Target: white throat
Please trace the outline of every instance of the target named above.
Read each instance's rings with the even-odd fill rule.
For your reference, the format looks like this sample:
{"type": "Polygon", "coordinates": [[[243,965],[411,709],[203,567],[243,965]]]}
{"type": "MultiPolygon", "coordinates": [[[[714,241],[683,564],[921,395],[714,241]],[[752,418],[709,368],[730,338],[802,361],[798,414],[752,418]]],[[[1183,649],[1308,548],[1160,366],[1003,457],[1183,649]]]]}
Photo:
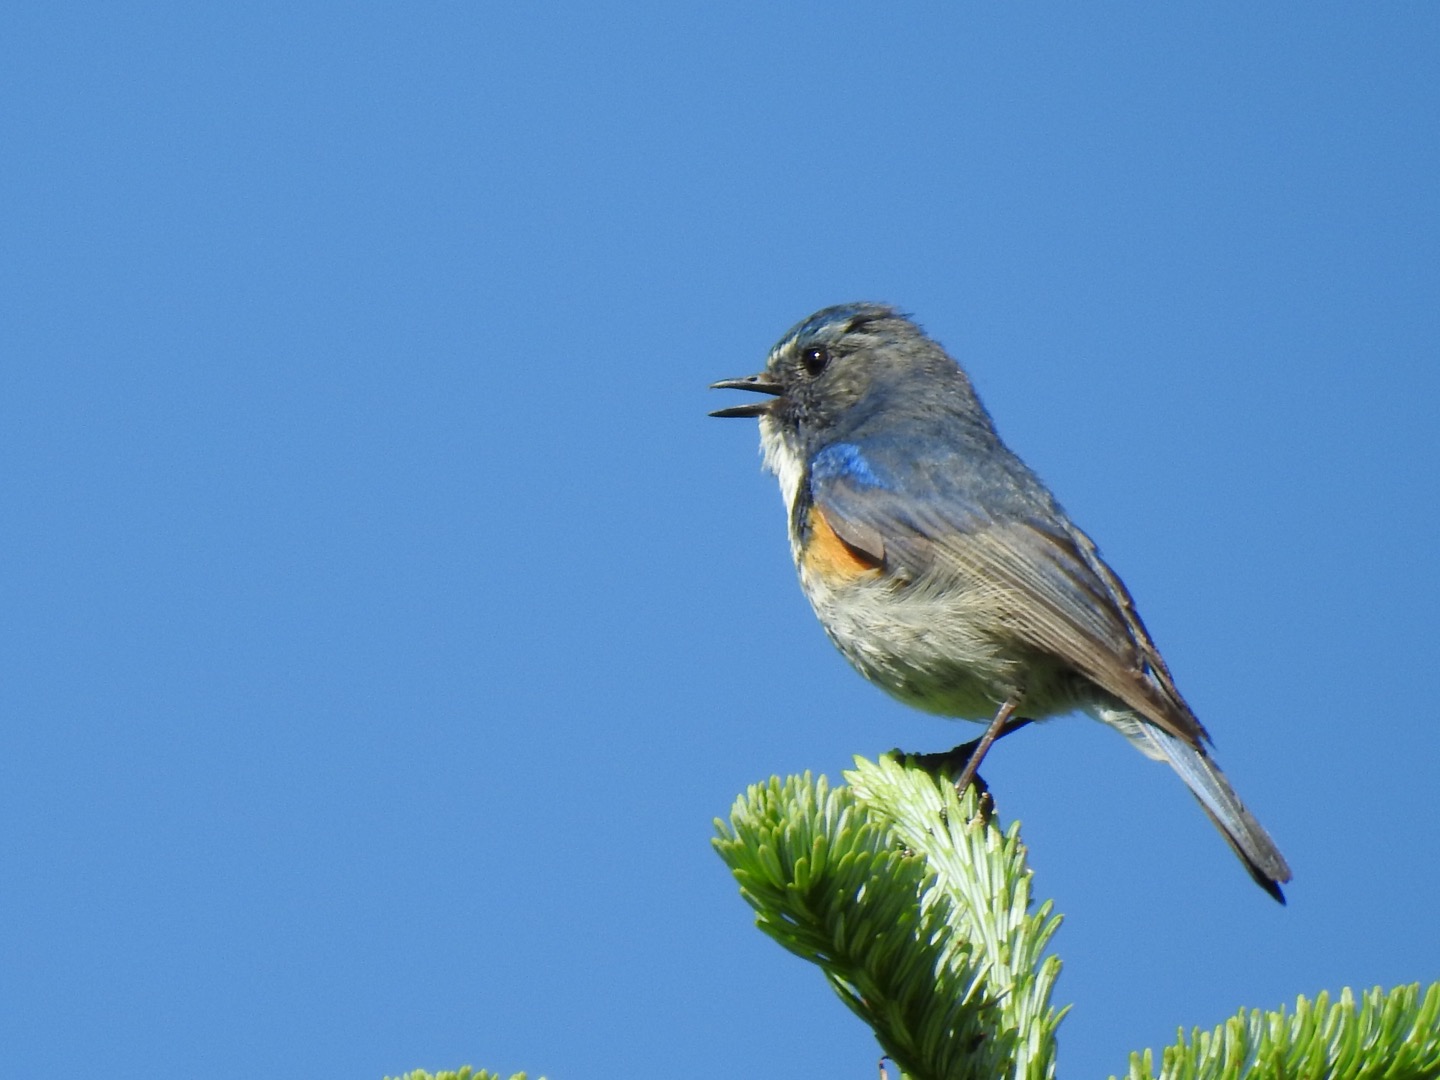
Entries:
{"type": "Polygon", "coordinates": [[[785,505],[788,509],[793,508],[804,472],[804,462],[798,450],[787,437],[781,425],[767,415],[759,417],[759,424],[764,467],[777,477],[785,505]]]}

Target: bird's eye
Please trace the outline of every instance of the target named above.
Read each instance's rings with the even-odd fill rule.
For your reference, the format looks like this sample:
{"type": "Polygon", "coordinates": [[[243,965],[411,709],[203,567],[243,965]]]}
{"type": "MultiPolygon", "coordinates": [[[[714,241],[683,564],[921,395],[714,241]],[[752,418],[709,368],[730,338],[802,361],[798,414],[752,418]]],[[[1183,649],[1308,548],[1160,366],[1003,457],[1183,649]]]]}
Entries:
{"type": "Polygon", "coordinates": [[[822,373],[830,363],[830,355],[828,350],[824,345],[809,347],[802,351],[801,356],[802,365],[810,376],[815,377],[822,373]]]}

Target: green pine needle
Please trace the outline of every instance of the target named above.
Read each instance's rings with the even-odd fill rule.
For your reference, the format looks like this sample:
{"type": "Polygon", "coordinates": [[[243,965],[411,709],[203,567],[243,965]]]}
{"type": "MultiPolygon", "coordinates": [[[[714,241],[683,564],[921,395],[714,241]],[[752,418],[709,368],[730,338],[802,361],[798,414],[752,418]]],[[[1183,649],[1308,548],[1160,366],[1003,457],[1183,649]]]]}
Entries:
{"type": "MultiPolygon", "coordinates": [[[[867,1023],[904,1080],[1054,1080],[1057,1028],[1066,1011],[1049,1004],[1061,962],[1044,952],[1060,921],[1048,901],[1035,906],[1018,823],[1003,832],[979,812],[973,788],[959,797],[950,783],[887,757],[874,764],[859,758],[841,788],[807,775],[753,786],[735,802],[729,822],[717,821],[716,849],[731,869],[761,928],[788,950],[818,965],[841,1000],[867,1023]]],[[[1161,1053],[1158,1073],[1153,1051],[1133,1054],[1124,1080],[1440,1080],[1440,987],[1370,990],[1357,999],[1347,987],[1333,1004],[1328,995],[1299,999],[1293,1011],[1243,1011],[1212,1031],[1193,1030],[1161,1053]]],[[[455,1072],[405,1074],[397,1080],[501,1080],[500,1075],[467,1067],[455,1072]]]]}
{"type": "Polygon", "coordinates": [[[1150,1051],[1132,1055],[1127,1080],[1407,1080],[1423,1080],[1440,1077],[1440,986],[1438,982],[1422,993],[1418,983],[1385,992],[1376,987],[1357,1000],[1349,988],[1343,989],[1334,1005],[1323,991],[1313,1002],[1300,997],[1293,1012],[1243,1011],[1211,1032],[1196,1029],[1163,1052],[1158,1074],[1150,1051]]]}
{"type": "MultiPolygon", "coordinates": [[[[1061,963],[1044,952],[1060,921],[1048,902],[1035,906],[1017,824],[1003,832],[979,814],[973,790],[958,798],[951,784],[884,757],[877,764],[859,760],[839,789],[808,775],[753,786],[735,803],[729,823],[717,821],[716,848],[735,876],[762,929],[787,949],[820,966],[839,998],[874,1030],[881,1047],[907,1080],[1053,1080],[1057,1029],[1066,1010],[1051,1007],[1050,997],[1061,963]]],[[[1279,1012],[1244,1011],[1213,1031],[1196,1030],[1162,1052],[1157,1073],[1152,1052],[1132,1055],[1126,1080],[1440,1080],[1440,983],[1423,992],[1418,984],[1356,997],[1346,988],[1333,1005],[1326,993],[1279,1012]]]]}
{"type": "MultiPolygon", "coordinates": [[[[501,1075],[484,1070],[474,1071],[471,1066],[465,1066],[457,1071],[443,1071],[437,1074],[431,1074],[423,1070],[415,1070],[393,1079],[398,1080],[501,1080],[501,1075]]],[[[511,1076],[508,1080],[527,1080],[527,1073],[521,1072],[511,1076]]],[[[385,1080],[393,1080],[388,1076],[385,1080]]]]}
{"type": "Polygon", "coordinates": [[[1055,1034],[1061,1015],[1048,1005],[1060,962],[1042,953],[1058,922],[1047,904],[1030,913],[1029,873],[1015,827],[1006,835],[978,816],[973,791],[958,799],[952,785],[884,758],[877,765],[860,759],[841,789],[807,776],[753,787],[737,802],[728,825],[718,822],[717,849],[731,868],[762,929],[787,949],[819,965],[840,998],[874,1029],[884,1051],[911,1080],[994,1080],[998,1077],[1037,1080],[1054,1076],[1055,1034]]]}

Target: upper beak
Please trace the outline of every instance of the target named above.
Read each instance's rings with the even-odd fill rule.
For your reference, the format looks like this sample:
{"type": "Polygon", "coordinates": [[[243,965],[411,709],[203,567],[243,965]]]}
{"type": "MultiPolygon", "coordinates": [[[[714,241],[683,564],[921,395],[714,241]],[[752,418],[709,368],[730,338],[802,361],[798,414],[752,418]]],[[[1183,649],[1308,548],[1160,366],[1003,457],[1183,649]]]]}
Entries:
{"type": "MultiPolygon", "coordinates": [[[[759,374],[737,379],[724,380],[711,384],[711,389],[734,389],[751,391],[776,396],[783,394],[782,385],[766,374],[759,374]]],[[[776,402],[770,401],[762,401],[713,411],[709,415],[713,417],[756,417],[766,414],[776,402]]]]}

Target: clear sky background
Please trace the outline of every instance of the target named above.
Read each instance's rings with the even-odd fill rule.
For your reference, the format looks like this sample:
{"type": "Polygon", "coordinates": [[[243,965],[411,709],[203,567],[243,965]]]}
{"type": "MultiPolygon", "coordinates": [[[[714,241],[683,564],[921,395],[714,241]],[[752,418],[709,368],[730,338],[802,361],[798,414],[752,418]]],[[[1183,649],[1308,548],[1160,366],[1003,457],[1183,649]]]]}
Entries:
{"type": "Polygon", "coordinates": [[[705,418],[738,398],[705,385],[755,371],[783,330],[820,306],[865,298],[902,305],[965,361],[1005,437],[1041,474],[1126,580],[1232,778],[1296,869],[1287,909],[1253,886],[1177,779],[1089,720],[1063,719],[1005,742],[985,767],[1005,818],[1023,820],[1039,891],[1068,916],[1060,932],[1063,1076],[1102,1077],[1186,1027],[1323,990],[1440,979],[1437,673],[1439,669],[1440,5],[1418,2],[1161,5],[1139,3],[235,4],[44,3],[10,8],[0,32],[0,586],[0,1057],[6,1072],[364,1078],[469,1063],[554,1077],[872,1076],[877,1046],[810,967],[763,939],[708,840],[746,784],[807,769],[837,777],[855,754],[946,748],[977,729],[911,713],[857,677],[827,643],[794,582],[776,485],[759,471],[754,423],[705,418]]]}

